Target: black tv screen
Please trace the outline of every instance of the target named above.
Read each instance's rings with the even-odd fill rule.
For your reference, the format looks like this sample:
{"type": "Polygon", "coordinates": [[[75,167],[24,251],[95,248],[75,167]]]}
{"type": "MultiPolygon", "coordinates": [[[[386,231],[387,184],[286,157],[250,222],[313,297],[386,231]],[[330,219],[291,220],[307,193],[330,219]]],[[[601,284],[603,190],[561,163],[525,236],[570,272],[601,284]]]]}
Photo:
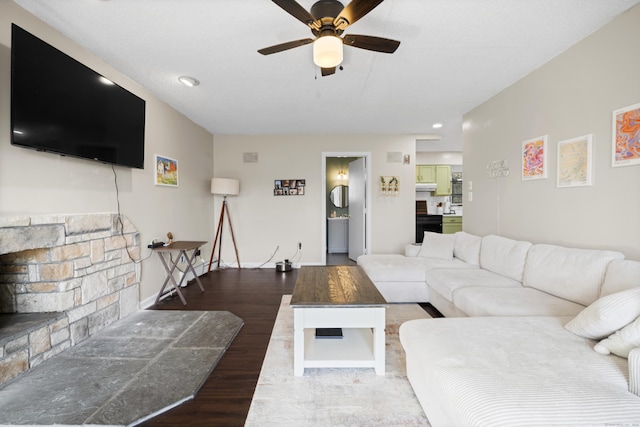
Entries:
{"type": "Polygon", "coordinates": [[[121,87],[16,25],[12,24],[11,73],[11,144],[36,150],[95,160],[107,163],[144,169],[145,101],[121,87]]]}

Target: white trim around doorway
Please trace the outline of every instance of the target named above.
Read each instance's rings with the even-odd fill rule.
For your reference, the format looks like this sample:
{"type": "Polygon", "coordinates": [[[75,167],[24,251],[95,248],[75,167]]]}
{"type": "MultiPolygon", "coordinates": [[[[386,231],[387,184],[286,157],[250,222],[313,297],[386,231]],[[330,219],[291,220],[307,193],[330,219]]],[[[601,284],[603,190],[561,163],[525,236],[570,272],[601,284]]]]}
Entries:
{"type": "Polygon", "coordinates": [[[365,202],[366,215],[365,252],[369,253],[372,243],[372,230],[371,226],[372,222],[372,212],[371,208],[372,204],[372,157],[371,152],[322,152],[321,159],[321,204],[322,214],[321,237],[322,246],[321,257],[321,264],[326,265],[327,243],[327,223],[326,216],[327,202],[326,198],[327,188],[326,184],[327,180],[326,169],[326,164],[327,158],[338,157],[354,157],[365,158],[366,164],[366,204],[365,202]]]}

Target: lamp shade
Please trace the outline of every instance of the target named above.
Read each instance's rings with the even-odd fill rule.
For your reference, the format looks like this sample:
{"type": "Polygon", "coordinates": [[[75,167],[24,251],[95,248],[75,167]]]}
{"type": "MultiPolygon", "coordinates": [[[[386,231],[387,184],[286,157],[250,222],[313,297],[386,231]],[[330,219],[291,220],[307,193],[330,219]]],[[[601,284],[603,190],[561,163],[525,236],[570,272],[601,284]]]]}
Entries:
{"type": "Polygon", "coordinates": [[[213,178],[211,181],[211,193],[219,195],[239,195],[239,181],[235,179],[217,178],[213,178]]]}
{"type": "Polygon", "coordinates": [[[320,37],[313,42],[313,58],[316,65],[322,68],[332,68],[338,66],[343,60],[343,42],[339,37],[329,35],[320,37]]]}

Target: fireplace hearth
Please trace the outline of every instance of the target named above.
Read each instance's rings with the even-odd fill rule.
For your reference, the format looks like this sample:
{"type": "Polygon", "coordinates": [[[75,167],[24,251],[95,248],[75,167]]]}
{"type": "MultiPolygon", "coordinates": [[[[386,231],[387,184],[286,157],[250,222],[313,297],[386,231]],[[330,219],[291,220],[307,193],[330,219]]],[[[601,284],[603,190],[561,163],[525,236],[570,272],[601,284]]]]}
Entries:
{"type": "Polygon", "coordinates": [[[139,234],[133,225],[124,217],[121,222],[116,213],[42,216],[0,217],[0,385],[44,361],[84,340],[115,321],[137,311],[139,307],[140,265],[133,260],[140,260],[139,234]]]}

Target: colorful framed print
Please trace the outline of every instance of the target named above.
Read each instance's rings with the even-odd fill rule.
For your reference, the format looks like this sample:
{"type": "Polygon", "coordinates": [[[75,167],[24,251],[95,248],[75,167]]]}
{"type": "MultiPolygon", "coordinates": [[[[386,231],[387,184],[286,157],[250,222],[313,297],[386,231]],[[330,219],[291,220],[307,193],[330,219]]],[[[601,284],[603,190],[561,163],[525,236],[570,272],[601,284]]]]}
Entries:
{"type": "Polygon", "coordinates": [[[285,196],[304,195],[305,193],[306,179],[280,179],[274,181],[274,196],[285,196]]]}
{"type": "Polygon", "coordinates": [[[592,167],[592,134],[587,135],[558,142],[557,153],[557,187],[561,188],[591,185],[592,167]]]}
{"type": "Polygon", "coordinates": [[[155,157],[155,176],[154,181],[155,185],[178,187],[178,161],[167,157],[156,154],[155,157]]]}
{"type": "Polygon", "coordinates": [[[612,167],[635,165],[640,164],[640,103],[613,111],[612,142],[612,167]]]}
{"type": "Polygon", "coordinates": [[[542,179],[547,178],[547,135],[524,141],[522,144],[522,180],[542,179]]]}

